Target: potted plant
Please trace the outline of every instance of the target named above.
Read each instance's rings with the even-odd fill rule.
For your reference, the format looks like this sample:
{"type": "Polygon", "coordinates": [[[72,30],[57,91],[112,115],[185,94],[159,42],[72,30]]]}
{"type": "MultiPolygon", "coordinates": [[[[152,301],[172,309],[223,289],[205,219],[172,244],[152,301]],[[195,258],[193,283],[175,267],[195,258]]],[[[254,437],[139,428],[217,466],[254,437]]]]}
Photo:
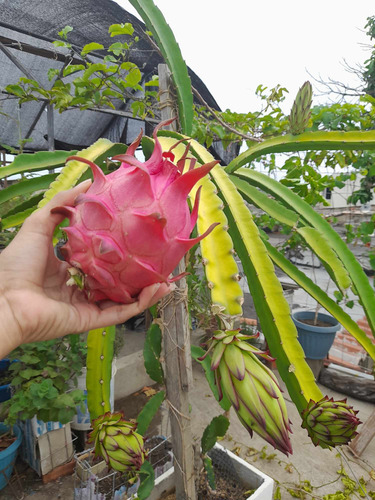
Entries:
{"type": "Polygon", "coordinates": [[[19,447],[20,447],[22,440],[22,433],[20,428],[16,424],[12,427],[8,426],[3,423],[0,423],[0,491],[4,488],[8,482],[12,473],[17,456],[19,447]]]}
{"type": "Polygon", "coordinates": [[[0,361],[0,403],[10,399],[11,395],[10,382],[12,378],[12,373],[8,370],[11,363],[10,359],[6,358],[1,360],[0,361]]]}
{"type": "Polygon", "coordinates": [[[298,335],[298,339],[302,347],[307,358],[319,360],[324,359],[327,355],[334,341],[336,332],[342,327],[337,319],[330,315],[316,311],[302,310],[304,311],[297,311],[292,313],[292,318],[297,329],[298,335]]]}
{"type": "Polygon", "coordinates": [[[57,466],[71,458],[73,452],[70,431],[70,422],[76,413],[76,409],[84,400],[83,390],[71,388],[71,381],[76,381],[77,376],[82,370],[84,363],[82,348],[78,345],[73,347],[66,336],[65,338],[27,344],[21,346],[12,352],[10,356],[11,360],[17,359],[18,363],[13,363],[9,368],[12,375],[10,385],[15,388],[13,397],[4,403],[2,407],[2,413],[8,426],[17,423],[23,431],[24,437],[21,451],[23,457],[40,475],[44,475],[57,466]],[[47,438],[47,432],[55,433],[47,438]]]}

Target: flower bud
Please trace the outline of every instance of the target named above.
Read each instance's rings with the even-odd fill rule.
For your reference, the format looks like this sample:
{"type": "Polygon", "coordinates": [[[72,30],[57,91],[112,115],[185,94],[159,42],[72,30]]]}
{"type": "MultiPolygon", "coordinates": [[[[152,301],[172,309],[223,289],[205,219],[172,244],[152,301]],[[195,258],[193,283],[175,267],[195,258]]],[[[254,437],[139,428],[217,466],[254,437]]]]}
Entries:
{"type": "Polygon", "coordinates": [[[215,373],[215,378],[220,398],[225,394],[233,406],[241,422],[252,436],[254,431],[277,449],[288,455],[292,451],[289,437],[290,425],[287,414],[286,406],[279,385],[275,376],[255,355],[259,355],[267,359],[274,359],[245,341],[255,336],[244,335],[236,331],[217,331],[209,342],[209,348],[207,352],[213,350],[211,368],[215,373]]]}
{"type": "Polygon", "coordinates": [[[90,435],[89,442],[94,442],[95,448],[95,455],[103,457],[108,466],[120,472],[129,472],[133,473],[139,470],[145,459],[144,445],[142,436],[135,432],[138,424],[124,420],[122,412],[112,413],[108,412],[93,421],[93,430],[90,435]]]}
{"type": "Polygon", "coordinates": [[[307,407],[302,413],[302,427],[307,429],[309,437],[311,438],[315,446],[319,445],[323,448],[333,447],[348,444],[357,434],[356,429],[361,422],[356,415],[358,411],[353,410],[353,407],[347,405],[346,400],[336,401],[326,396],[316,403],[311,399],[307,407]]]}

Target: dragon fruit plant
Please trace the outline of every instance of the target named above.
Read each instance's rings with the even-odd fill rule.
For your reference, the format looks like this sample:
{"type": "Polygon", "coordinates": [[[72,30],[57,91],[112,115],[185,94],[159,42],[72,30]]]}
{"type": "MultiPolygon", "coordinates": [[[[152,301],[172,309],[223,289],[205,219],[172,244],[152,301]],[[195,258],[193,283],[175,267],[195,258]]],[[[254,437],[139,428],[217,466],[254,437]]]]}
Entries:
{"type": "MultiPolygon", "coordinates": [[[[318,256],[343,296],[349,288],[354,291],[365,312],[369,324],[375,335],[375,293],[361,266],[336,232],[311,206],[281,183],[251,168],[252,162],[267,154],[302,151],[375,149],[375,131],[359,132],[304,131],[309,121],[311,90],[306,84],[296,100],[290,118],[290,132],[255,143],[226,166],[220,166],[203,146],[191,138],[193,114],[193,95],[186,64],[163,16],[151,0],[130,0],[144,20],[169,67],[176,90],[181,133],[155,130],[153,138],[143,143],[154,146],[151,156],[143,165],[134,156],[139,139],[129,147],[102,139],[77,155],[58,151],[34,155],[19,155],[13,164],[1,169],[4,177],[17,173],[62,166],[67,158],[71,158],[51,185],[45,175],[37,184],[46,190],[43,200],[19,213],[12,213],[2,221],[3,230],[21,224],[31,211],[44,204],[60,190],[68,189],[80,181],[89,164],[94,174],[94,183],[87,193],[81,196],[74,207],[61,207],[59,211],[69,217],[68,240],[62,251],[71,265],[71,283],[78,283],[91,300],[133,301],[143,286],[160,281],[169,282],[171,272],[187,250],[199,241],[206,276],[211,295],[213,314],[220,320],[222,331],[209,340],[213,355],[210,365],[216,375],[217,387],[228,398],[247,429],[258,433],[285,453],[290,452],[289,422],[276,380],[262,367],[243,337],[235,333],[236,322],[242,314],[242,295],[236,258],[241,261],[263,332],[280,374],[314,444],[329,447],[349,442],[355,434],[359,421],[354,410],[343,401],[336,402],[323,396],[307,363],[280,283],[275,272],[275,264],[335,317],[375,360],[375,346],[349,315],[331,298],[265,240],[256,225],[246,202],[254,205],[295,231],[318,256]],[[119,169],[105,176],[107,157],[121,162],[119,169]],[[196,221],[199,237],[188,239],[196,221]],[[191,214],[187,202],[188,193],[195,200],[191,214]]],[[[87,387],[95,409],[92,418],[108,412],[112,329],[90,332],[88,343],[89,357],[87,387]]],[[[20,194],[33,193],[36,189],[27,179],[2,191],[2,202],[20,194]]],[[[105,421],[98,420],[98,449],[113,441],[107,437],[105,421]]],[[[115,437],[124,442],[123,435],[115,437]]]]}
{"type": "Polygon", "coordinates": [[[99,167],[89,160],[75,156],[66,159],[81,161],[88,164],[92,169],[94,181],[86,193],[78,196],[73,207],[57,207],[53,211],[69,217],[70,225],[63,230],[68,236],[68,242],[59,249],[64,259],[72,265],[70,284],[76,284],[86,292],[90,301],[110,300],[127,304],[135,301],[138,294],[145,287],[158,282],[171,283],[182,276],[169,277],[186,252],[210,233],[217,224],[213,222],[208,229],[197,238],[188,239],[197,221],[200,191],[196,193],[193,210],[190,214],[187,198],[193,186],[212,169],[217,162],[213,161],[194,169],[196,161],[193,157],[189,162],[189,169],[183,174],[188,147],[184,156],[175,164],[173,151],[163,153],[157,137],[158,130],[171,121],[159,124],[154,131],[155,146],[151,157],[144,164],[135,158],[134,154],[140,142],[142,134],[129,147],[126,154],[115,156],[112,160],[121,161],[120,168],[105,176],[99,167]]]}

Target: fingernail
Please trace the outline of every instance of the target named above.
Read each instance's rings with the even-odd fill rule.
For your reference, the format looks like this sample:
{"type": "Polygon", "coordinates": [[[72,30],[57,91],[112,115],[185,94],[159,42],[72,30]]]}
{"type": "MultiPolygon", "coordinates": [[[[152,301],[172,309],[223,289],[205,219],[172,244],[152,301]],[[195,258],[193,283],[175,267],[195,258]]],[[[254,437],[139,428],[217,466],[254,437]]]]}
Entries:
{"type": "Polygon", "coordinates": [[[153,286],[153,294],[154,296],[160,287],[161,283],[155,283],[153,286]]]}
{"type": "Polygon", "coordinates": [[[79,186],[84,186],[88,185],[92,183],[91,179],[86,179],[86,180],[79,184],[79,186]]]}

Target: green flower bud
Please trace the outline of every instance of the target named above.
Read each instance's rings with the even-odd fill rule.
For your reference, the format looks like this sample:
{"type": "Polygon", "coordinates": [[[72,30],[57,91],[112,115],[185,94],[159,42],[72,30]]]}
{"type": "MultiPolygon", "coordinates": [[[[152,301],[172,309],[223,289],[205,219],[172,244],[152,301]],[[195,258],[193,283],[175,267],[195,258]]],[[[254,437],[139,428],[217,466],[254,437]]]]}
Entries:
{"type": "Polygon", "coordinates": [[[307,126],[311,115],[312,93],[312,88],[311,83],[307,80],[299,90],[297,94],[296,98],[293,104],[289,119],[290,130],[291,134],[295,135],[299,134],[303,132],[307,126]]]}
{"type": "Polygon", "coordinates": [[[277,449],[288,455],[292,451],[289,437],[290,425],[285,404],[280,387],[275,376],[255,355],[259,355],[267,359],[274,359],[245,341],[255,336],[242,335],[238,330],[233,331],[216,331],[208,343],[208,352],[212,351],[211,369],[215,372],[215,378],[220,398],[225,394],[233,406],[241,422],[252,436],[254,431],[277,449]]]}
{"type": "Polygon", "coordinates": [[[104,458],[108,466],[118,471],[134,473],[140,469],[145,459],[144,444],[142,436],[136,433],[137,424],[123,419],[123,412],[117,412],[112,414],[108,412],[93,421],[93,430],[89,437],[89,442],[93,442],[95,447],[95,455],[104,458]]]}
{"type": "Polygon", "coordinates": [[[316,403],[311,399],[306,409],[302,413],[302,427],[307,429],[309,437],[311,438],[315,446],[319,445],[323,448],[328,448],[337,446],[347,444],[357,435],[356,429],[361,422],[356,415],[358,411],[353,410],[353,407],[347,405],[346,400],[336,401],[326,396],[316,403]]]}

